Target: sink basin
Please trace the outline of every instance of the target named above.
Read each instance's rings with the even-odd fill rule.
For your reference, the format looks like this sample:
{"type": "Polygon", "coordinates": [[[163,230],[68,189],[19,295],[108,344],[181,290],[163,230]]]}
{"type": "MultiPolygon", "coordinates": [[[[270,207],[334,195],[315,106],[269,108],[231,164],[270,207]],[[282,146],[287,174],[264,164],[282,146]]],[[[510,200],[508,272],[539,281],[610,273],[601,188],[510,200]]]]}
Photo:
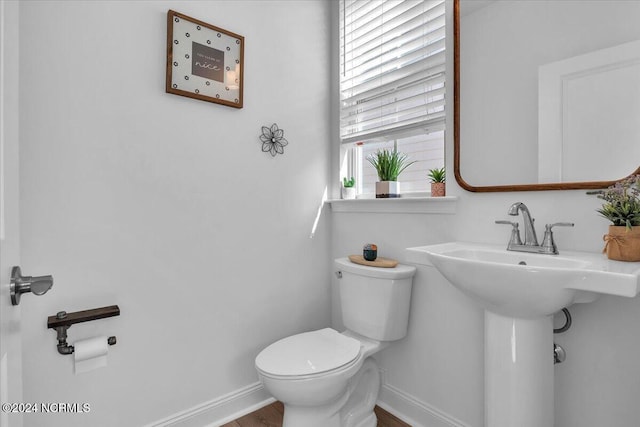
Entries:
{"type": "Polygon", "coordinates": [[[562,251],[560,256],[508,251],[502,246],[454,242],[406,249],[406,262],[433,266],[454,286],[484,308],[485,372],[485,426],[490,427],[554,427],[554,363],[551,351],[553,344],[553,314],[570,304],[592,302],[602,294],[632,297],[638,295],[640,284],[640,263],[628,263],[608,260],[604,255],[595,253],[562,251]]]}
{"type": "Polygon", "coordinates": [[[594,301],[602,294],[635,297],[640,290],[640,263],[628,263],[608,260],[604,255],[595,253],[563,251],[560,255],[547,255],[508,251],[502,246],[456,242],[407,249],[408,256],[412,262],[434,266],[453,285],[488,311],[505,316],[519,318],[535,318],[550,315],[574,303],[585,303],[594,301]]]}

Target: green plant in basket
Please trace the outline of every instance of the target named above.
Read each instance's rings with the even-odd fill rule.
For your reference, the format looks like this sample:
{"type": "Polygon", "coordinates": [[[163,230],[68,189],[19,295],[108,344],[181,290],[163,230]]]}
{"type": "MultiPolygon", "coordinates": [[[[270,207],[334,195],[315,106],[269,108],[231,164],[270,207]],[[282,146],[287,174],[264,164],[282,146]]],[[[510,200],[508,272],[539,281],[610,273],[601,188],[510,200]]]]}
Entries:
{"type": "Polygon", "coordinates": [[[367,157],[368,162],[376,169],[380,181],[397,181],[399,175],[409,166],[417,161],[409,161],[407,155],[397,151],[397,146],[392,150],[382,149],[367,157]]]}
{"type": "Polygon", "coordinates": [[[441,168],[437,168],[431,169],[429,170],[427,175],[431,182],[434,183],[445,183],[446,179],[446,175],[445,168],[443,167],[441,168]]]}
{"type": "Polygon", "coordinates": [[[596,211],[611,222],[615,226],[625,226],[629,229],[634,226],[640,225],[640,175],[633,175],[600,192],[597,197],[605,201],[601,208],[596,211]]]}

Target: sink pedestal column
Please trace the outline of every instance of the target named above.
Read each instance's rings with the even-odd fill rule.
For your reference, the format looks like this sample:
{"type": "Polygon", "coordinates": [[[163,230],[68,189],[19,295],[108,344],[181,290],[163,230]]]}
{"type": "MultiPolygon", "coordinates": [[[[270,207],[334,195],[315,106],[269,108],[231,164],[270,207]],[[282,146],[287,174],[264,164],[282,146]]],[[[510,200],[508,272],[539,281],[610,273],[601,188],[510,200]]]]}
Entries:
{"type": "Polygon", "coordinates": [[[554,370],[553,347],[553,329],[552,316],[533,319],[510,318],[485,311],[485,427],[554,427],[554,370]]]}

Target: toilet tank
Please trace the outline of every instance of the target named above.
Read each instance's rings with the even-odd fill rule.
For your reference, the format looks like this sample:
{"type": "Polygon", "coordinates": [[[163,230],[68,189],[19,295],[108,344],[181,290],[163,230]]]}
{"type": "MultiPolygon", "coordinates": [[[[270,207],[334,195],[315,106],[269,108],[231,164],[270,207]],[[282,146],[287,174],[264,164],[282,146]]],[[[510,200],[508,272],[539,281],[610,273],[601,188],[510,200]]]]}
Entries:
{"type": "Polygon", "coordinates": [[[416,267],[399,264],[394,268],[382,268],[366,266],[353,263],[347,258],[340,258],[335,260],[335,268],[340,272],[339,287],[344,327],[366,337],[381,341],[391,341],[403,338],[407,332],[413,276],[416,272],[416,267]]]}

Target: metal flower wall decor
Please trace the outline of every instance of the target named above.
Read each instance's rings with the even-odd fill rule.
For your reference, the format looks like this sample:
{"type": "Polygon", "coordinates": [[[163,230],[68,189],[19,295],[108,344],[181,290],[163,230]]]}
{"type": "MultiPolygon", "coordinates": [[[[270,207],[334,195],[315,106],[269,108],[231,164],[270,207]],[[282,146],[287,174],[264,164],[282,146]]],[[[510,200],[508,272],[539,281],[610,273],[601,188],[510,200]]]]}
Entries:
{"type": "Polygon", "coordinates": [[[284,130],[278,128],[277,124],[274,123],[271,127],[262,126],[262,134],[260,135],[260,139],[262,143],[262,151],[271,153],[272,157],[279,153],[280,154],[284,154],[284,147],[288,145],[288,141],[284,137],[284,130]]]}

